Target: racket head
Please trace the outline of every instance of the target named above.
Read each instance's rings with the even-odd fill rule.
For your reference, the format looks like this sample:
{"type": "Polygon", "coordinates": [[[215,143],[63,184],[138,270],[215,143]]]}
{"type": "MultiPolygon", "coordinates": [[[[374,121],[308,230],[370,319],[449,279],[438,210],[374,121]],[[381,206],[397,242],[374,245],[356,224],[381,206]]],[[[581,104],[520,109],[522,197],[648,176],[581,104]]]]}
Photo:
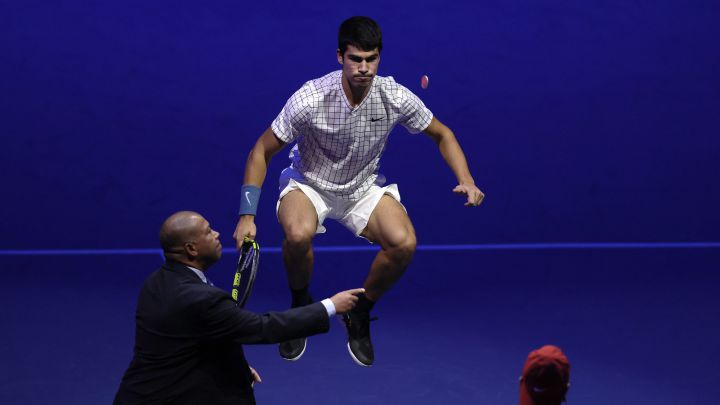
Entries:
{"type": "Polygon", "coordinates": [[[231,295],[240,307],[244,307],[248,300],[254,284],[259,264],[259,255],[260,251],[259,246],[255,240],[245,239],[242,246],[235,273],[231,295]]]}

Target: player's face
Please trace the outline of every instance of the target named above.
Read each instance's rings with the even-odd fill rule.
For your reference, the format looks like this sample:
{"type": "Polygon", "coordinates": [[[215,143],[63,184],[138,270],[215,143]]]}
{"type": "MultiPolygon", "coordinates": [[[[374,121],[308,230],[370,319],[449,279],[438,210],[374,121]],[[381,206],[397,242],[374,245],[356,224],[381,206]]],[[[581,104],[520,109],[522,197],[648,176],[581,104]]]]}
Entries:
{"type": "Polygon", "coordinates": [[[338,61],[342,66],[343,75],[351,87],[358,88],[364,88],[370,86],[374,77],[377,72],[380,59],[380,52],[376,49],[369,51],[364,51],[352,45],[349,44],[343,56],[338,49],[338,61]]]}

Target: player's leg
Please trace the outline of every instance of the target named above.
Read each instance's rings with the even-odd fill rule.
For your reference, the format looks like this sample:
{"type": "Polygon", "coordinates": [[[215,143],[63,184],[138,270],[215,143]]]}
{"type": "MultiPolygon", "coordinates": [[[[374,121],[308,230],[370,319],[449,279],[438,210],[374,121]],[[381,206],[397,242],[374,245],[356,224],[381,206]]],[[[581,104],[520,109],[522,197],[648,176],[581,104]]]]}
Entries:
{"type": "Polygon", "coordinates": [[[389,290],[402,275],[412,259],[416,248],[416,240],[415,231],[408,215],[400,203],[389,195],[384,195],[376,206],[371,215],[366,228],[361,235],[381,247],[371,266],[370,272],[364,284],[366,291],[365,295],[370,301],[375,302],[388,290],[389,290]]]}
{"type": "MultiPolygon", "coordinates": [[[[298,188],[289,192],[280,200],[278,210],[278,218],[285,235],[282,247],[283,258],[292,295],[292,307],[298,307],[312,303],[312,299],[309,293],[309,284],[312,273],[314,257],[312,246],[312,240],[316,232],[318,223],[318,216],[315,208],[308,196],[298,188]]],[[[287,360],[296,360],[300,358],[305,350],[307,342],[306,338],[300,338],[281,343],[279,349],[281,357],[287,360]]]]}
{"type": "Polygon", "coordinates": [[[404,209],[398,200],[384,193],[373,208],[366,225],[360,235],[375,243],[380,244],[381,250],[376,256],[371,266],[370,272],[364,284],[366,290],[365,294],[360,294],[358,302],[355,308],[344,316],[348,332],[348,348],[351,355],[358,364],[369,367],[374,361],[374,351],[370,337],[370,312],[375,303],[402,275],[412,259],[416,244],[415,232],[411,222],[404,209]]]}
{"type": "Polygon", "coordinates": [[[315,207],[307,196],[299,188],[285,195],[280,202],[278,213],[278,218],[285,235],[282,247],[283,258],[286,269],[289,285],[292,290],[299,290],[307,287],[311,277],[314,258],[312,247],[312,240],[317,230],[318,218],[315,207]]]}

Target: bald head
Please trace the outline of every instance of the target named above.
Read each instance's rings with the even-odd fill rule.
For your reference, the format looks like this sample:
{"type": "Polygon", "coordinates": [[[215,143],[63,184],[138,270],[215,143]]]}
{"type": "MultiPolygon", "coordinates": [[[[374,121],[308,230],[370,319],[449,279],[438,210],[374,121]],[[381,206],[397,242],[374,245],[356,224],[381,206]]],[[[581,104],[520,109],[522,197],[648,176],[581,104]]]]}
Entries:
{"type": "Polygon", "coordinates": [[[173,251],[182,249],[184,244],[189,241],[199,232],[205,219],[198,213],[190,211],[181,211],[172,215],[165,220],[162,225],[159,234],[160,244],[164,251],[173,251]]]}
{"type": "Polygon", "coordinates": [[[202,270],[206,269],[220,258],[222,250],[222,246],[219,240],[219,233],[213,230],[207,220],[198,213],[190,211],[180,211],[170,216],[163,222],[159,234],[160,243],[166,259],[180,262],[202,270]]]}

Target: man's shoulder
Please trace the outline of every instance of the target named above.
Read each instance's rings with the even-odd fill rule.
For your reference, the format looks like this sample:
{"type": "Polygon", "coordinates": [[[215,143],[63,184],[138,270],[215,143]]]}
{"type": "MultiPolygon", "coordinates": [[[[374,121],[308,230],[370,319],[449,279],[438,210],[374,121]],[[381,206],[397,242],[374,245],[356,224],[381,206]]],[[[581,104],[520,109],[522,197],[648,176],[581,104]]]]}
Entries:
{"type": "Polygon", "coordinates": [[[336,91],[340,86],[341,71],[333,71],[323,76],[306,81],[297,92],[304,92],[321,94],[336,91]]]}
{"type": "Polygon", "coordinates": [[[325,92],[330,91],[334,91],[339,88],[341,81],[341,77],[342,73],[340,70],[336,70],[329,73],[321,77],[313,79],[305,83],[312,86],[316,91],[325,92]]]}
{"type": "Polygon", "coordinates": [[[375,86],[380,94],[384,99],[388,99],[395,102],[400,102],[406,98],[409,94],[413,94],[406,87],[395,81],[394,77],[390,76],[375,76],[375,86]]]}
{"type": "Polygon", "coordinates": [[[335,71],[318,78],[307,81],[290,97],[289,104],[293,106],[295,111],[302,111],[308,108],[312,109],[325,102],[337,98],[341,89],[340,78],[340,71],[335,71]]]}
{"type": "Polygon", "coordinates": [[[166,283],[164,291],[168,298],[172,299],[176,308],[181,309],[186,312],[201,316],[209,307],[214,305],[219,301],[230,298],[229,294],[223,290],[205,283],[200,280],[193,277],[197,277],[193,273],[192,277],[180,277],[176,275],[168,275],[173,279],[166,283]]]}
{"type": "Polygon", "coordinates": [[[201,306],[208,298],[210,287],[206,285],[193,274],[188,268],[185,272],[177,265],[167,266],[167,263],[147,276],[142,286],[138,303],[138,310],[142,309],[142,313],[182,313],[187,312],[188,308],[201,306]]]}
{"type": "Polygon", "coordinates": [[[150,274],[145,280],[143,286],[143,290],[158,290],[160,289],[169,293],[181,289],[196,289],[206,287],[206,284],[189,268],[183,264],[171,262],[167,262],[150,274]]]}

